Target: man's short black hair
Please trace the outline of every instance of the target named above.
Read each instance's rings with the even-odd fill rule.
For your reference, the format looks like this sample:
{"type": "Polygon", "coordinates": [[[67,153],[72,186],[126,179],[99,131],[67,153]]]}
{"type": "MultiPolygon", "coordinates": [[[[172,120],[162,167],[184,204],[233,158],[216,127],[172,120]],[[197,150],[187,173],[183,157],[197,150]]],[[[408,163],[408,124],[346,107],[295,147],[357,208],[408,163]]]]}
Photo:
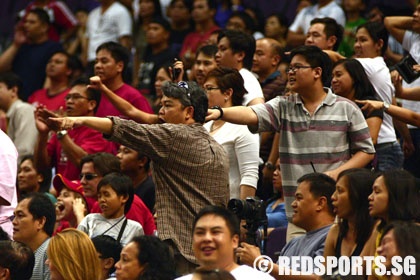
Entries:
{"type": "Polygon", "coordinates": [[[306,61],[310,64],[311,67],[320,67],[322,70],[322,75],[321,79],[324,86],[329,87],[331,83],[332,69],[332,62],[328,55],[317,46],[309,46],[303,45],[305,46],[300,46],[295,48],[291,51],[290,60],[296,55],[300,55],[304,57],[306,61]]]}
{"type": "Polygon", "coordinates": [[[128,199],[124,206],[124,212],[125,214],[129,211],[134,198],[134,191],[133,182],[128,176],[121,173],[114,172],[104,176],[99,182],[97,187],[98,193],[103,186],[109,186],[115,191],[118,196],[127,196],[128,199]]]}
{"type": "Polygon", "coordinates": [[[121,172],[120,164],[120,160],[114,155],[109,153],[103,152],[98,152],[100,153],[89,154],[85,156],[81,159],[80,165],[81,169],[85,163],[92,162],[95,172],[99,174],[98,175],[103,177],[104,176],[110,173],[115,172],[121,172]]]}
{"type": "Polygon", "coordinates": [[[328,209],[331,214],[333,214],[333,207],[331,197],[335,190],[335,185],[336,183],[334,179],[325,174],[315,172],[317,173],[311,173],[304,175],[297,180],[298,184],[305,182],[309,183],[310,188],[309,189],[312,195],[316,198],[322,197],[322,196],[326,197],[327,201],[328,209]]]}
{"type": "Polygon", "coordinates": [[[0,267],[8,269],[10,273],[10,280],[29,280],[32,276],[34,266],[35,262],[35,258],[34,254],[29,246],[20,242],[8,240],[2,240],[0,243],[0,267]]]}
{"type": "Polygon", "coordinates": [[[232,49],[232,53],[238,53],[244,51],[243,67],[249,70],[252,68],[253,58],[256,48],[256,42],[253,36],[244,32],[236,30],[223,30],[218,36],[218,42],[225,37],[228,39],[230,48],[232,49]]]}
{"type": "Polygon", "coordinates": [[[42,193],[34,192],[27,196],[24,200],[28,198],[28,212],[32,214],[34,221],[45,217],[46,220],[44,226],[44,230],[48,236],[52,236],[54,230],[56,219],[55,207],[48,196],[42,193]]]}
{"type": "Polygon", "coordinates": [[[311,26],[317,23],[323,24],[324,26],[324,31],[326,35],[327,39],[332,36],[336,36],[336,42],[333,47],[333,51],[337,51],[339,46],[340,45],[343,38],[344,30],[344,29],[340,24],[339,25],[335,19],[329,17],[325,17],[323,18],[314,18],[310,23],[311,26]]]}
{"type": "Polygon", "coordinates": [[[225,220],[226,224],[230,231],[231,235],[232,236],[236,235],[240,236],[240,225],[239,221],[237,217],[234,213],[223,207],[214,205],[207,205],[201,209],[195,218],[193,224],[193,231],[194,231],[197,223],[202,217],[208,215],[212,215],[223,218],[225,220]]]}
{"type": "Polygon", "coordinates": [[[28,15],[29,14],[31,13],[36,15],[40,21],[44,24],[50,25],[51,24],[51,20],[47,12],[47,11],[42,8],[34,8],[28,11],[28,15]]]}
{"type": "Polygon", "coordinates": [[[19,97],[19,95],[23,85],[23,83],[19,76],[12,72],[6,72],[0,74],[0,83],[4,83],[8,89],[15,87],[17,88],[17,93],[19,97]]]}
{"type": "Polygon", "coordinates": [[[81,76],[71,83],[71,87],[82,85],[80,86],[85,86],[88,88],[86,90],[87,97],[89,100],[93,100],[96,101],[96,105],[94,109],[94,112],[95,114],[98,109],[100,104],[101,98],[101,93],[99,90],[89,87],[87,87],[90,84],[90,82],[88,78],[84,76],[81,76]]]}
{"type": "MultiPolygon", "coordinates": [[[[95,247],[97,252],[100,254],[100,258],[102,259],[113,258],[114,262],[114,264],[118,262],[120,258],[120,254],[122,249],[122,247],[121,243],[116,240],[112,237],[107,235],[99,235],[91,239],[95,247]]],[[[110,274],[114,272],[115,270],[115,266],[113,266],[109,269],[110,274]]]]}
{"type": "Polygon", "coordinates": [[[125,47],[119,43],[113,42],[114,41],[110,41],[108,42],[102,43],[102,44],[98,46],[96,50],[96,55],[100,50],[105,50],[109,52],[111,56],[115,61],[116,62],[122,62],[123,64],[123,70],[121,74],[125,78],[128,70],[128,65],[130,57],[130,51],[125,47]]]}

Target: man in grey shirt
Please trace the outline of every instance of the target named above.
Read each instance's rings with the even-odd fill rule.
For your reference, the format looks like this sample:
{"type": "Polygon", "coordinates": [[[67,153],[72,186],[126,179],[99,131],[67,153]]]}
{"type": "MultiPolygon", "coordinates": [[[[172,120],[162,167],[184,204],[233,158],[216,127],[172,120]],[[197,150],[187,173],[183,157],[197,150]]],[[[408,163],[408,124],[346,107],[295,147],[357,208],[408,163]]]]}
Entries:
{"type": "Polygon", "coordinates": [[[55,208],[51,201],[45,194],[39,193],[34,193],[19,202],[14,212],[15,216],[13,220],[13,239],[29,246],[35,254],[35,263],[31,280],[50,280],[50,271],[48,265],[45,264],[47,257],[46,251],[48,247],[50,239],[53,233],[56,217],[55,212],[55,208]]]}

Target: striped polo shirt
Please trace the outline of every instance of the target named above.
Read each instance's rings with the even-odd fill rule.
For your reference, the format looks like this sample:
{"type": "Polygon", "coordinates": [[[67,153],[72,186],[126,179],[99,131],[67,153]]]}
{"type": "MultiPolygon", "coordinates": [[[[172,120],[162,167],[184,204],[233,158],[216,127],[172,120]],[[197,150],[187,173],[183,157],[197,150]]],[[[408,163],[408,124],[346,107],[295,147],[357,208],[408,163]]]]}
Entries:
{"type": "Polygon", "coordinates": [[[323,172],[337,168],[351,158],[352,154],[361,151],[371,154],[375,152],[366,121],[361,111],[356,104],[345,98],[336,95],[328,88],[324,88],[327,94],[324,100],[315,111],[312,117],[306,109],[299,95],[279,96],[263,104],[251,106],[258,118],[258,127],[249,127],[252,132],[276,131],[280,133],[279,144],[280,163],[287,216],[291,218],[293,211],[291,207],[297,185],[297,179],[306,174],[314,172],[311,162],[317,172],[323,172]]]}

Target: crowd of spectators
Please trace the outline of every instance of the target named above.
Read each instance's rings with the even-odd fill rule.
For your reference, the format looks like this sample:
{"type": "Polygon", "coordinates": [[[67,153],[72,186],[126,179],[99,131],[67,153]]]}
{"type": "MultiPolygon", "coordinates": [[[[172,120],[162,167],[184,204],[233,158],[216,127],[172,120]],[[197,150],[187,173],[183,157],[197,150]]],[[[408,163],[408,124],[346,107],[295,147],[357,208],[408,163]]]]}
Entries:
{"type": "MultiPolygon", "coordinates": [[[[384,256],[387,271],[391,272],[393,256],[413,256],[418,262],[420,201],[420,4],[413,0],[258,0],[7,0],[0,4],[0,275],[4,279],[228,279],[318,279],[316,275],[285,276],[280,274],[290,268],[278,263],[267,275],[257,271],[266,269],[260,258],[275,241],[281,243],[281,257],[304,256],[384,256]],[[397,249],[389,251],[390,242],[397,249]]],[[[374,280],[385,278],[364,266],[363,274],[374,280]]],[[[388,275],[390,279],[416,279],[406,275],[388,275]]]]}

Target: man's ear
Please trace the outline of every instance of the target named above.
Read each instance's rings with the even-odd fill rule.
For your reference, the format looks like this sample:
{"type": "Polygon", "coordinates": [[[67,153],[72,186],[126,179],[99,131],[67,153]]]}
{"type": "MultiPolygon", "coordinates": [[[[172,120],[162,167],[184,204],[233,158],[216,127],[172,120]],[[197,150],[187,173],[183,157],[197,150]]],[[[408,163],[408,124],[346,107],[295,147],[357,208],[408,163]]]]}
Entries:
{"type": "Polygon", "coordinates": [[[337,41],[337,37],[333,35],[331,36],[327,39],[327,43],[330,48],[333,49],[333,48],[337,41]]]}
{"type": "Polygon", "coordinates": [[[322,77],[322,68],[320,67],[316,67],[314,68],[313,69],[314,73],[315,71],[315,78],[317,79],[321,79],[322,77]]]}
{"type": "Polygon", "coordinates": [[[241,51],[234,54],[236,56],[237,60],[237,62],[243,63],[244,58],[245,56],[245,52],[243,51],[241,51]]]}
{"type": "Polygon", "coordinates": [[[125,203],[128,201],[129,197],[129,195],[125,195],[123,196],[122,197],[122,202],[125,203]]]}
{"type": "Polygon", "coordinates": [[[6,280],[11,279],[10,272],[9,268],[1,268],[0,273],[0,280],[6,280]]]}
{"type": "Polygon", "coordinates": [[[108,270],[112,268],[114,266],[115,262],[113,258],[111,257],[103,259],[104,267],[104,268],[108,270]]]}
{"type": "Polygon", "coordinates": [[[318,204],[316,208],[316,211],[319,212],[326,208],[328,208],[328,201],[326,197],[324,196],[322,196],[318,198],[318,204]]]}
{"type": "Polygon", "coordinates": [[[240,238],[238,234],[234,234],[232,237],[232,244],[235,249],[239,247],[239,242],[240,238]]]}
{"type": "Polygon", "coordinates": [[[44,228],[46,221],[46,217],[44,216],[36,220],[40,221],[39,222],[37,228],[39,230],[44,230],[44,228]]]}
{"type": "Polygon", "coordinates": [[[120,62],[116,62],[117,71],[118,73],[122,73],[125,65],[124,65],[123,61],[118,61],[120,62]]]}
{"type": "Polygon", "coordinates": [[[194,118],[194,108],[193,106],[189,106],[184,109],[186,109],[186,113],[185,118],[186,119],[194,118]]]}
{"type": "Polygon", "coordinates": [[[88,100],[88,107],[89,111],[94,111],[99,105],[96,100],[88,100]]]}
{"type": "Polygon", "coordinates": [[[271,63],[273,67],[276,67],[280,64],[281,60],[281,56],[279,55],[274,55],[272,58],[272,63],[271,63]]]}

